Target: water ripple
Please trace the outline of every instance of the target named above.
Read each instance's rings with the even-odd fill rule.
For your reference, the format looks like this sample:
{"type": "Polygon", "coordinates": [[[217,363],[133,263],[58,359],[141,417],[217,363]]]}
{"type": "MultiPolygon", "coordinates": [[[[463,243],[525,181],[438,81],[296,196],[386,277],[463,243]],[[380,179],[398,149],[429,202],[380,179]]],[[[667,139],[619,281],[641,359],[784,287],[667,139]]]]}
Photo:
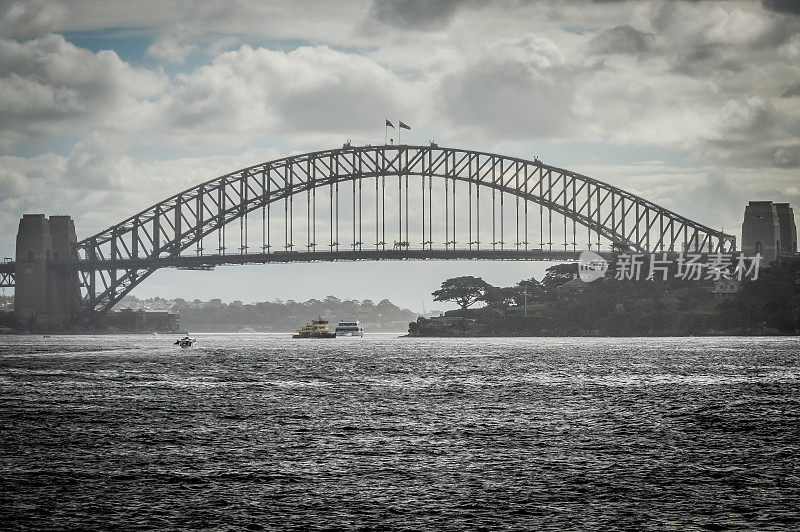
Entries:
{"type": "Polygon", "coordinates": [[[283,335],[199,335],[195,349],[177,350],[166,337],[0,337],[0,522],[9,529],[176,529],[180,528],[314,530],[348,528],[415,530],[442,529],[530,529],[793,530],[800,528],[800,341],[795,338],[650,338],[402,339],[377,335],[359,341],[296,342],[283,335]]]}

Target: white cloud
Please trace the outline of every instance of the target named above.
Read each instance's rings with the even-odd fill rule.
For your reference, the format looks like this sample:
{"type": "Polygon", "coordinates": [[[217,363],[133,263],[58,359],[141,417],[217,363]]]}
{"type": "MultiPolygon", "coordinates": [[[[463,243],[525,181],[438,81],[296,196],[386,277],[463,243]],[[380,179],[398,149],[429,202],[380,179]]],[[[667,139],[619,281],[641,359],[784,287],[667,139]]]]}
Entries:
{"type": "Polygon", "coordinates": [[[168,35],[160,38],[148,47],[145,53],[146,56],[151,57],[163,63],[174,64],[183,64],[189,55],[198,49],[197,45],[180,42],[176,36],[168,35]]]}
{"type": "Polygon", "coordinates": [[[318,133],[342,136],[380,130],[383,117],[388,111],[410,107],[419,88],[414,84],[403,80],[371,60],[360,55],[333,50],[327,47],[301,47],[288,53],[245,45],[237,50],[222,53],[210,64],[178,77],[176,85],[158,103],[158,111],[168,142],[177,142],[185,145],[204,146],[209,143],[228,146],[242,145],[256,136],[278,134],[288,137],[318,133]]]}
{"type": "Polygon", "coordinates": [[[164,75],[142,68],[136,68],[123,61],[112,51],[91,52],[73,45],[60,36],[51,35],[23,42],[0,40],[0,121],[4,125],[0,131],[0,147],[8,152],[24,141],[40,141],[65,132],[114,122],[118,112],[135,106],[162,91],[168,82],[164,75]]]}
{"type": "Polygon", "coordinates": [[[62,22],[68,10],[62,4],[44,0],[14,0],[0,2],[0,37],[4,38],[21,39],[39,36],[52,31],[55,26],[62,22]]]}
{"type": "Polygon", "coordinates": [[[40,153],[51,143],[59,144],[63,156],[5,157],[0,164],[0,194],[3,208],[17,215],[28,210],[81,213],[80,231],[97,230],[194,183],[285,151],[325,148],[351,138],[357,143],[381,142],[383,116],[399,117],[415,126],[412,135],[430,135],[449,145],[473,145],[492,152],[513,148],[549,158],[536,144],[540,141],[631,147],[654,146],[695,162],[699,169],[667,168],[628,180],[623,184],[682,213],[731,222],[747,197],[763,189],[777,198],[791,188],[791,168],[800,165],[797,99],[781,97],[800,80],[800,30],[795,17],[768,12],[753,2],[635,2],[622,9],[609,3],[545,2],[455,2],[408,16],[397,12],[395,4],[307,2],[289,4],[201,2],[186,16],[177,1],[107,4],[76,0],[66,11],[57,2],[5,3],[0,45],[0,150],[6,153],[40,153]],[[90,52],[47,32],[123,26],[141,26],[142,35],[154,36],[146,55],[164,63],[183,64],[189,54],[202,50],[210,57],[209,63],[169,78],[163,70],[131,65],[112,51],[90,52]],[[694,209],[679,187],[710,196],[701,209],[694,209]],[[726,201],[731,207],[715,201],[713,188],[735,191],[726,201]],[[379,31],[365,32],[363,21],[378,21],[379,31]],[[760,188],[745,183],[757,175],[760,188]]]}
{"type": "Polygon", "coordinates": [[[622,25],[604,31],[592,39],[588,44],[592,54],[639,54],[647,52],[650,48],[654,39],[654,35],[640,31],[628,25],[622,25]]]}
{"type": "Polygon", "coordinates": [[[339,44],[352,44],[354,37],[352,30],[355,23],[369,9],[369,0],[357,0],[346,2],[331,2],[327,0],[299,0],[292,2],[265,2],[253,0],[148,0],[127,1],[123,0],[72,0],[68,3],[58,0],[0,0],[0,11],[3,3],[13,6],[14,17],[9,16],[7,10],[0,20],[0,36],[15,38],[30,38],[53,32],[92,31],[113,28],[128,28],[135,32],[138,28],[143,35],[170,33],[178,26],[184,28],[187,35],[242,35],[282,39],[298,39],[310,42],[327,42],[339,44]]]}
{"type": "MultiPolygon", "coordinates": [[[[104,94],[102,79],[95,80],[97,94],[90,93],[91,85],[49,81],[50,74],[22,73],[15,64],[3,66],[6,107],[35,118],[2,132],[0,141],[6,149],[31,139],[57,136],[66,129],[98,128],[131,146],[148,145],[234,150],[274,133],[295,144],[314,138],[367,135],[383,114],[403,114],[439,138],[464,139],[489,138],[504,142],[537,139],[665,146],[726,161],[739,153],[717,137],[726,131],[715,124],[729,101],[757,96],[783,113],[796,116],[788,101],[773,103],[786,89],[786,79],[800,79],[800,68],[786,59],[798,37],[797,22],[748,2],[712,3],[637,3],[620,10],[612,4],[451,2],[433,9],[400,9],[405,3],[350,2],[333,7],[313,0],[295,5],[240,2],[235,10],[215,0],[195,4],[188,16],[179,17],[180,3],[169,1],[146,4],[138,10],[126,5],[109,6],[82,0],[60,18],[51,16],[51,27],[75,29],[117,24],[123,15],[157,35],[145,54],[165,63],[182,63],[190,53],[206,45],[213,62],[172,79],[168,88],[161,72],[134,68],[115,57],[118,69],[106,68],[104,94]],[[354,50],[344,51],[316,45],[302,46],[289,52],[246,45],[224,52],[232,43],[249,41],[247,36],[353,44],[354,50]],[[382,31],[363,33],[360,28],[366,19],[380,24],[382,31]],[[153,91],[135,94],[136,87],[156,87],[153,91]],[[131,78],[149,76],[162,84],[131,78]]],[[[781,140],[760,150],[762,162],[792,163],[793,121],[783,121],[781,140]]],[[[78,71],[64,49],[50,63],[78,71]]],[[[40,1],[27,18],[52,9],[51,3],[40,1]]],[[[102,64],[103,53],[91,54],[85,64],[102,64]]],[[[51,35],[30,43],[55,39],[51,35]]]]}
{"type": "Polygon", "coordinates": [[[560,138],[575,130],[575,116],[573,112],[575,71],[564,65],[565,61],[560,49],[550,40],[531,35],[514,41],[502,41],[460,67],[446,73],[441,79],[437,107],[452,129],[464,135],[483,138],[560,138]],[[479,133],[470,134],[468,130],[479,133]]]}
{"type": "MultiPolygon", "coordinates": [[[[105,139],[92,136],[77,145],[68,156],[49,154],[31,157],[0,156],[0,210],[4,227],[14,227],[23,213],[71,214],[75,219],[79,237],[86,237],[154,204],[173,194],[189,188],[201,182],[246,166],[278,158],[285,155],[275,150],[260,150],[248,151],[235,155],[216,155],[148,161],[143,161],[132,156],[104,149],[105,139]]],[[[0,234],[0,249],[14,250],[15,230],[8,230],[0,234]]]]}

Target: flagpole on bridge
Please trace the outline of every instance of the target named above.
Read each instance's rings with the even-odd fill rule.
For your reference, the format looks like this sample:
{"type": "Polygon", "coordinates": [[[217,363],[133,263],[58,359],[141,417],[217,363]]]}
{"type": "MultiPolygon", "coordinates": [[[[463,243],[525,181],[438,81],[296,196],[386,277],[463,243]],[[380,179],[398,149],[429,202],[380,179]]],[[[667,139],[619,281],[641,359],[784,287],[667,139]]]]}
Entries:
{"type": "Polygon", "coordinates": [[[387,119],[385,121],[385,140],[384,145],[388,144],[388,127],[392,127],[394,130],[395,126],[392,123],[392,122],[387,119]]]}
{"type": "Polygon", "coordinates": [[[398,145],[402,143],[400,141],[401,131],[402,129],[406,129],[411,130],[411,127],[403,122],[402,121],[398,121],[398,145]]]}

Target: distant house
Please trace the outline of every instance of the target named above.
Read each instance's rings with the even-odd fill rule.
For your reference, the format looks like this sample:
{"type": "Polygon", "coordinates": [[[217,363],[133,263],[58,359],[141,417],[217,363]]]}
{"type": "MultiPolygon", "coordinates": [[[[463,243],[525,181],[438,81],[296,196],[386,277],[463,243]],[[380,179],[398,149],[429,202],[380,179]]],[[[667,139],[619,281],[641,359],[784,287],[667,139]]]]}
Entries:
{"type": "Polygon", "coordinates": [[[581,292],[584,290],[588,283],[582,280],[578,276],[557,287],[557,293],[559,296],[573,292],[581,292]]]}
{"type": "Polygon", "coordinates": [[[729,299],[739,292],[740,288],[740,281],[733,279],[720,279],[714,283],[712,291],[716,299],[729,299]]]}

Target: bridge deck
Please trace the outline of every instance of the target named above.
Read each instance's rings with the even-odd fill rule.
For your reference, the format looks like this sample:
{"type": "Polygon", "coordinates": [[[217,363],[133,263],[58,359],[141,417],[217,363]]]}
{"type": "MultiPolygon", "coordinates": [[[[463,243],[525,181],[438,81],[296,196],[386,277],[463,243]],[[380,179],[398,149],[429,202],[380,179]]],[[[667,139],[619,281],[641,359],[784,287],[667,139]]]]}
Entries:
{"type": "Polygon", "coordinates": [[[193,269],[200,269],[222,265],[313,262],[355,261],[406,260],[494,260],[517,261],[577,261],[581,251],[513,250],[464,250],[363,250],[302,252],[294,251],[281,251],[266,253],[163,257],[158,258],[110,260],[100,261],[84,260],[67,263],[52,264],[51,267],[59,269],[72,269],[88,271],[99,268],[143,269],[170,267],[193,269]]]}
{"type": "MultiPolygon", "coordinates": [[[[578,251],[495,249],[470,250],[466,249],[447,250],[437,249],[432,250],[411,249],[407,250],[362,250],[301,252],[295,251],[279,251],[268,253],[228,254],[215,254],[196,256],[169,256],[156,258],[105,260],[84,260],[68,262],[50,263],[49,268],[86,271],[111,269],[124,270],[140,270],[164,268],[195,269],[210,269],[216,266],[250,264],[375,261],[424,260],[494,260],[509,261],[576,262],[583,250],[578,251]]],[[[13,286],[14,261],[0,265],[0,273],[9,273],[8,279],[13,283],[5,286],[13,286]]],[[[598,254],[607,260],[613,260],[614,252],[602,251],[598,254]]],[[[677,260],[679,252],[666,252],[666,259],[677,260]]],[[[703,261],[715,253],[695,253],[703,261]]],[[[726,254],[734,258],[733,253],[726,254]]]]}

